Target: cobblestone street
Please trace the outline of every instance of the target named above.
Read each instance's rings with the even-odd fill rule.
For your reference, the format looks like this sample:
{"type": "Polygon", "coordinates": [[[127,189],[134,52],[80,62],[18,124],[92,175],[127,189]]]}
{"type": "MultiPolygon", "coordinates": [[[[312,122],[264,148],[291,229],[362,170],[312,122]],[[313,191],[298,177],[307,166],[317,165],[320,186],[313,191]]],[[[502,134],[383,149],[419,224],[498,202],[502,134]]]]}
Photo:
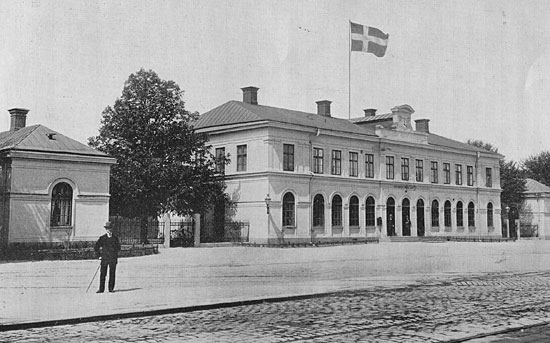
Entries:
{"type": "MultiPolygon", "coordinates": [[[[0,334],[1,342],[224,342],[455,342],[472,340],[472,342],[508,342],[503,332],[544,323],[550,321],[550,272],[545,272],[490,274],[477,277],[468,277],[451,281],[438,281],[415,286],[396,288],[381,288],[333,293],[327,295],[291,301],[284,301],[184,313],[40,328],[25,330],[8,331],[0,334]],[[487,337],[490,333],[498,336],[487,337]]],[[[540,337],[549,326],[530,330],[540,337]]],[[[529,335],[518,330],[514,335],[523,334],[526,343],[529,335]]]]}

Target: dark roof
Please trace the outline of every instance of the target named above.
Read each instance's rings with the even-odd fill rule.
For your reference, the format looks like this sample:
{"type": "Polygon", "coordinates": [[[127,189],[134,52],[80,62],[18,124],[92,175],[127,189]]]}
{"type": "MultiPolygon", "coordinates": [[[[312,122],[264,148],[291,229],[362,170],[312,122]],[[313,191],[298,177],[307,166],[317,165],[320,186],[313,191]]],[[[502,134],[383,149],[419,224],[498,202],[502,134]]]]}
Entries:
{"type": "Polygon", "coordinates": [[[384,114],[372,116],[367,116],[355,118],[350,119],[352,123],[358,124],[366,122],[370,122],[375,121],[373,122],[381,121],[385,121],[389,119],[392,119],[393,115],[393,113],[386,113],[388,114],[384,114]]]}
{"type": "Polygon", "coordinates": [[[195,129],[201,129],[211,127],[264,121],[281,122],[322,129],[369,135],[376,136],[373,130],[353,124],[349,120],[324,116],[317,114],[260,105],[255,105],[238,101],[229,101],[201,115],[194,125],[195,129]]]}
{"type": "MultiPolygon", "coordinates": [[[[194,125],[195,129],[202,129],[210,127],[266,121],[270,121],[288,123],[322,129],[376,136],[375,131],[365,125],[357,125],[362,122],[380,121],[392,118],[393,113],[384,114],[373,116],[356,118],[349,120],[324,116],[316,114],[260,105],[255,105],[238,101],[229,101],[201,115],[194,125]]],[[[491,154],[496,154],[487,150],[437,135],[430,133],[428,135],[428,144],[431,145],[491,154]]]]}
{"type": "Polygon", "coordinates": [[[15,150],[37,151],[46,152],[70,154],[86,155],[107,157],[107,155],[75,140],[61,134],[42,125],[32,125],[34,126],[25,127],[15,131],[8,131],[0,132],[0,151],[15,150]],[[53,134],[54,139],[48,138],[53,134]]]}
{"type": "Polygon", "coordinates": [[[464,143],[444,137],[432,133],[428,133],[428,144],[438,146],[448,147],[450,148],[480,152],[488,154],[492,154],[502,156],[502,155],[466,143],[464,143]]]}
{"type": "Polygon", "coordinates": [[[547,186],[533,179],[527,178],[526,179],[526,189],[525,193],[550,193],[550,187],[547,186]]]}

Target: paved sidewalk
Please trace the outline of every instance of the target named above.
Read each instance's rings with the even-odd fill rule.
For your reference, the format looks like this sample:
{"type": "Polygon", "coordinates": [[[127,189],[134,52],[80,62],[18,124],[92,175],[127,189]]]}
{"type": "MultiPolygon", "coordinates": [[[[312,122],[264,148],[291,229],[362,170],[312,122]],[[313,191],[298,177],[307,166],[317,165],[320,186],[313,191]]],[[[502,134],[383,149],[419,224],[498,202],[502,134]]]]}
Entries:
{"type": "Polygon", "coordinates": [[[92,317],[130,314],[205,306],[223,306],[230,303],[299,296],[347,290],[375,288],[393,288],[414,284],[425,284],[458,278],[466,275],[547,270],[550,259],[550,241],[521,241],[504,243],[473,243],[457,242],[435,243],[390,243],[309,248],[262,248],[240,247],[216,248],[184,248],[162,249],[158,255],[120,259],[117,274],[117,293],[96,294],[97,278],[87,294],[86,289],[98,265],[99,261],[53,261],[0,263],[0,331],[18,325],[25,327],[38,326],[42,323],[51,324],[55,321],[85,320],[92,317]]]}

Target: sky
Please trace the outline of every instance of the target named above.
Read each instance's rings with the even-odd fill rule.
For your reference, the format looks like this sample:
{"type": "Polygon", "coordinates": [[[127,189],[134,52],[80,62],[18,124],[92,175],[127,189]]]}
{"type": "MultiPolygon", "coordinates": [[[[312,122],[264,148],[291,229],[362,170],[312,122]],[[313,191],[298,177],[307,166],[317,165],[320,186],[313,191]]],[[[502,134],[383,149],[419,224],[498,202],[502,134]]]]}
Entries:
{"type": "Polygon", "coordinates": [[[291,0],[272,1],[264,0],[84,1],[3,0],[0,10],[0,131],[9,130],[9,109],[15,107],[29,108],[27,125],[41,124],[83,143],[98,134],[103,110],[120,96],[126,79],[141,68],[154,70],[162,79],[175,81],[183,89],[187,111],[203,113],[230,100],[242,100],[241,87],[259,86],[258,103],[264,105],[316,113],[316,101],[330,99],[332,116],[345,119],[363,116],[364,108],[377,108],[378,114],[389,113],[392,107],[408,103],[415,111],[411,119],[429,119],[431,132],[460,141],[478,139],[496,146],[507,160],[521,161],[550,147],[550,0],[459,1],[291,0]],[[377,28],[390,35],[385,57],[362,52],[349,53],[349,21],[377,28]]]}

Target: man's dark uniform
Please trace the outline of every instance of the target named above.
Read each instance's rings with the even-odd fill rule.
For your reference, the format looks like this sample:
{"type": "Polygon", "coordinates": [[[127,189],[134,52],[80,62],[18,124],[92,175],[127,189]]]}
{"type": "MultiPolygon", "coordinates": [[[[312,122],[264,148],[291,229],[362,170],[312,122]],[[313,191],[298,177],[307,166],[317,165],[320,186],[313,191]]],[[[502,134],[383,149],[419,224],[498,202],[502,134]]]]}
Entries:
{"type": "Polygon", "coordinates": [[[118,258],[118,252],[120,249],[120,244],[118,238],[114,234],[109,238],[107,234],[103,234],[96,243],[94,249],[96,253],[97,257],[101,257],[100,282],[99,292],[104,292],[105,288],[105,282],[107,270],[107,266],[109,269],[109,282],[108,286],[109,292],[114,292],[115,282],[116,267],[118,258]]]}

